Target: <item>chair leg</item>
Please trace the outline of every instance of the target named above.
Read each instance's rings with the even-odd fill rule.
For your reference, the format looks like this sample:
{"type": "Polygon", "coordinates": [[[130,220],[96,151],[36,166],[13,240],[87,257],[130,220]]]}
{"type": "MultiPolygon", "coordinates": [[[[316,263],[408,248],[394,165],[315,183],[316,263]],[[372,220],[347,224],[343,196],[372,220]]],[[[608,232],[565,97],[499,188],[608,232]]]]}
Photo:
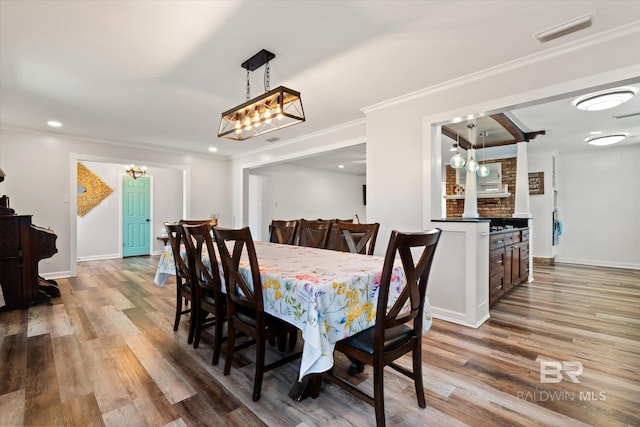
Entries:
{"type": "Polygon", "coordinates": [[[176,310],[174,324],[174,331],[178,331],[179,323],[182,311],[182,302],[183,302],[182,298],[179,293],[178,289],[178,294],[176,302],[176,310]]]}
{"type": "Polygon", "coordinates": [[[201,336],[202,330],[202,325],[206,319],[207,313],[205,310],[197,310],[197,314],[195,324],[194,331],[193,346],[194,350],[198,348],[201,336]]]}
{"type": "Polygon", "coordinates": [[[297,328],[296,330],[292,330],[289,334],[289,351],[294,351],[297,341],[297,328]]]}
{"type": "Polygon", "coordinates": [[[384,399],[384,385],[383,380],[384,370],[383,372],[384,367],[380,364],[376,365],[378,366],[374,366],[374,398],[376,421],[376,427],[385,427],[384,399]]]}
{"type": "Polygon", "coordinates": [[[287,332],[282,332],[277,338],[277,344],[278,350],[282,352],[285,350],[286,346],[287,336],[287,332]]]}
{"type": "Polygon", "coordinates": [[[212,364],[214,366],[218,364],[221,351],[222,339],[223,326],[224,320],[221,310],[217,310],[214,328],[214,338],[212,364]]]}
{"type": "Polygon", "coordinates": [[[192,305],[190,317],[189,333],[188,336],[188,344],[192,344],[194,340],[194,338],[196,326],[198,322],[198,311],[200,310],[196,310],[192,305]]]}
{"type": "Polygon", "coordinates": [[[422,367],[421,356],[421,347],[417,346],[413,351],[413,364],[414,380],[418,404],[420,408],[425,408],[426,405],[423,387],[422,367]]]}
{"type": "Polygon", "coordinates": [[[253,401],[256,402],[260,399],[260,393],[262,390],[262,378],[264,375],[264,361],[265,343],[263,338],[261,339],[256,339],[256,373],[253,379],[253,401]]]}
{"type": "Polygon", "coordinates": [[[235,342],[235,331],[233,323],[233,319],[229,318],[228,321],[228,329],[227,348],[227,352],[226,356],[224,369],[223,374],[227,376],[230,372],[233,357],[235,342]]]}
{"type": "Polygon", "coordinates": [[[265,349],[265,339],[257,339],[256,346],[256,360],[255,362],[256,366],[254,380],[253,401],[257,401],[260,399],[262,383],[263,379],[264,371],[265,349]]]}

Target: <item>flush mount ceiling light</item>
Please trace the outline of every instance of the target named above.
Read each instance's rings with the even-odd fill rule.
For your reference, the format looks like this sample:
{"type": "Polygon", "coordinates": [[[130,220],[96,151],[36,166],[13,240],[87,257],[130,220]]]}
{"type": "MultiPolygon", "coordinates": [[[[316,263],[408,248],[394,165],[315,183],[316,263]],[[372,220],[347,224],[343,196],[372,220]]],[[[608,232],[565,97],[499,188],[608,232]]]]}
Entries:
{"type": "Polygon", "coordinates": [[[611,145],[619,142],[625,139],[627,135],[623,133],[618,133],[614,134],[600,135],[590,137],[585,140],[588,144],[592,145],[601,146],[611,145]]]}
{"type": "Polygon", "coordinates": [[[58,121],[52,120],[51,120],[46,123],[51,127],[53,127],[57,128],[62,127],[62,123],[58,121]]]}
{"type": "Polygon", "coordinates": [[[615,90],[589,94],[583,97],[579,98],[575,101],[575,107],[581,110],[590,111],[599,111],[616,107],[630,100],[635,95],[634,91],[627,89],[617,89],[615,90]]]}
{"type": "Polygon", "coordinates": [[[269,62],[276,55],[264,49],[240,65],[247,70],[246,89],[246,102],[222,113],[219,129],[218,137],[240,141],[306,121],[299,91],[298,92],[283,86],[270,90],[269,62]],[[265,73],[264,77],[265,93],[251,100],[249,73],[255,70],[265,64],[265,73]]]}
{"type": "Polygon", "coordinates": [[[131,164],[126,171],[126,173],[134,179],[137,179],[141,177],[147,173],[146,167],[141,167],[131,164]]]}

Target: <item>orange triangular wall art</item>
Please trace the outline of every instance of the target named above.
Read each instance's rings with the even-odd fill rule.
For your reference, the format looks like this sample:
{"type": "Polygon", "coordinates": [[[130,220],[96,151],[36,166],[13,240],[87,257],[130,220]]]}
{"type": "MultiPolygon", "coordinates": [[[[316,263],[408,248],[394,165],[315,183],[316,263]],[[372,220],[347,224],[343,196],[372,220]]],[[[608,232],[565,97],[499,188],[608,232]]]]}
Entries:
{"type": "Polygon", "coordinates": [[[97,176],[93,173],[82,164],[78,162],[77,179],[78,188],[77,205],[77,215],[82,217],[99,204],[114,191],[97,176]]]}

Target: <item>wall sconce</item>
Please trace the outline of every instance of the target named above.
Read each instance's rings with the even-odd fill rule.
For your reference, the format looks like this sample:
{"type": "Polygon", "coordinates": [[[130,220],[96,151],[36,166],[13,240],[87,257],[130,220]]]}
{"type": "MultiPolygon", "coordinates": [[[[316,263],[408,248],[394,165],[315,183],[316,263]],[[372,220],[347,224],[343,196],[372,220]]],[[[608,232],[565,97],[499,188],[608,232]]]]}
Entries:
{"type": "Polygon", "coordinates": [[[126,173],[134,179],[137,179],[141,177],[147,173],[146,167],[141,167],[131,164],[126,171],[126,173]]]}
{"type": "Polygon", "coordinates": [[[240,65],[247,70],[246,89],[246,102],[222,113],[219,129],[218,137],[240,141],[260,135],[305,121],[305,117],[300,93],[283,86],[270,90],[269,62],[276,55],[264,49],[240,65]],[[265,93],[251,100],[250,91],[249,72],[260,67],[265,64],[265,93]]]}

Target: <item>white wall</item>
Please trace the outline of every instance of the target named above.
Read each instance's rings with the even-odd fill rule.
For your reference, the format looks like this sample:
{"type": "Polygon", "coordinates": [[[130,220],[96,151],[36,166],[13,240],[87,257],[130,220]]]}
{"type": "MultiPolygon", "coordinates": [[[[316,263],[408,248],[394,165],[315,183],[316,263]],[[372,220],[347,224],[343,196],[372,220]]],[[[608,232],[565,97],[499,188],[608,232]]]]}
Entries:
{"type": "Polygon", "coordinates": [[[258,230],[252,229],[252,236],[258,240],[266,240],[268,233],[268,226],[272,219],[286,220],[303,218],[308,219],[327,218],[352,219],[356,221],[355,214],[359,216],[361,222],[366,222],[365,209],[363,202],[362,187],[365,183],[365,177],[310,168],[303,168],[290,165],[281,164],[251,170],[251,174],[260,177],[262,195],[254,194],[250,195],[251,200],[261,201],[260,207],[261,219],[258,230]]]}
{"type": "Polygon", "coordinates": [[[530,209],[532,217],[534,238],[532,240],[532,245],[531,250],[533,257],[549,258],[553,258],[556,254],[555,248],[552,244],[552,239],[553,225],[552,221],[553,203],[552,163],[554,153],[550,152],[528,152],[528,169],[529,173],[536,172],[544,172],[544,194],[538,195],[530,195],[530,209]]]}
{"type": "MultiPolygon", "coordinates": [[[[77,221],[77,260],[87,260],[121,257],[122,235],[121,221],[122,217],[122,177],[125,173],[127,164],[97,162],[93,161],[80,161],[114,191],[97,206],[82,217],[78,216],[77,221]]],[[[164,221],[174,222],[182,218],[183,208],[181,202],[183,198],[183,174],[181,170],[158,167],[147,167],[147,176],[151,178],[152,188],[151,249],[152,253],[159,253],[163,247],[163,243],[155,238],[161,234],[164,221]]]]}
{"type": "Polygon", "coordinates": [[[364,136],[365,132],[364,121],[358,120],[314,134],[310,134],[293,140],[289,140],[277,145],[273,145],[268,149],[254,151],[232,159],[230,176],[232,188],[231,192],[233,212],[232,223],[234,227],[238,227],[249,224],[250,203],[256,202],[248,199],[249,183],[249,170],[255,168],[283,162],[289,160],[311,156],[320,153],[361,144],[366,142],[364,136]]]}
{"type": "MultiPolygon", "coordinates": [[[[58,236],[56,243],[58,253],[51,258],[51,264],[39,263],[40,272],[49,277],[62,277],[74,273],[77,253],[76,236],[77,216],[75,210],[75,168],[77,160],[84,161],[145,164],[148,168],[161,167],[186,171],[188,186],[187,216],[208,218],[212,211],[219,211],[221,215],[221,224],[225,225],[231,216],[228,161],[213,157],[209,155],[134,148],[127,146],[73,138],[61,135],[5,129],[0,129],[0,163],[7,174],[5,181],[0,184],[0,193],[10,196],[11,207],[19,214],[33,214],[33,223],[45,227],[51,227],[58,236]]],[[[181,204],[179,194],[176,198],[169,195],[171,188],[166,188],[166,199],[162,196],[163,203],[181,204]]],[[[170,218],[157,218],[161,221],[170,218]]],[[[154,233],[158,227],[154,225],[154,233]]]]}
{"type": "Polygon", "coordinates": [[[77,256],[78,260],[113,258],[121,256],[119,233],[119,220],[121,216],[121,176],[125,169],[124,165],[101,163],[86,161],[81,161],[83,165],[114,191],[101,202],[82,217],[77,217],[77,256]]]}
{"type": "Polygon", "coordinates": [[[584,264],[640,269],[640,144],[609,148],[601,147],[589,147],[589,150],[577,152],[559,153],[557,168],[558,194],[558,210],[563,229],[559,240],[557,261],[584,264]]]}

